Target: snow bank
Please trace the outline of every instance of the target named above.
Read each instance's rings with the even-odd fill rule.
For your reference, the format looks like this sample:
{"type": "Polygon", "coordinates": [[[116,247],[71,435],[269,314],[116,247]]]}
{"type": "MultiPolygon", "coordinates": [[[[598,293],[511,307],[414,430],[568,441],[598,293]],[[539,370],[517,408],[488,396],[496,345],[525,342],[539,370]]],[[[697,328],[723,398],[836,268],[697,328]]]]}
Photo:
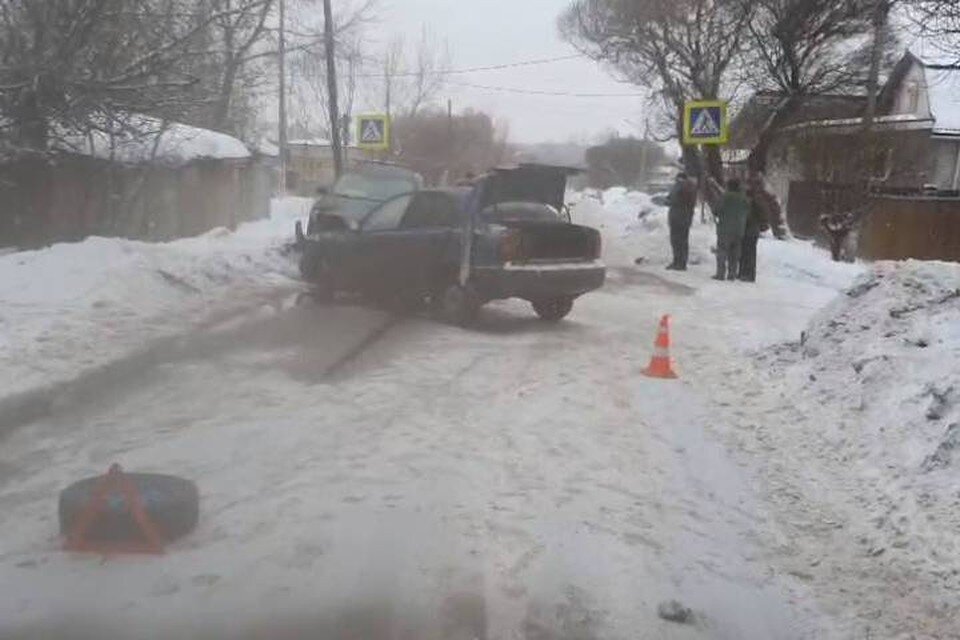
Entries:
{"type": "Polygon", "coordinates": [[[601,229],[609,284],[601,293],[632,296],[623,283],[668,281],[686,288],[683,297],[644,296],[635,314],[671,313],[675,321],[675,355],[683,382],[710,396],[716,434],[753,474],[784,533],[774,569],[806,580],[825,607],[841,616],[849,632],[835,637],[853,637],[853,629],[880,631],[879,638],[942,637],[942,630],[956,627],[960,571],[960,388],[960,265],[936,262],[834,263],[826,251],[808,242],[760,238],[757,283],[712,282],[714,229],[697,214],[691,232],[691,265],[687,272],[664,271],[671,256],[665,210],[643,195],[615,190],[571,196],[573,219],[601,229]]]}
{"type": "Polygon", "coordinates": [[[116,135],[112,137],[107,133],[93,130],[89,135],[63,136],[63,145],[65,150],[102,159],[112,159],[124,163],[137,163],[153,161],[177,165],[203,158],[216,159],[243,159],[251,156],[249,149],[238,139],[222,133],[178,123],[173,123],[166,126],[159,120],[143,116],[134,118],[129,126],[149,132],[143,135],[116,135]]]}
{"type": "Polygon", "coordinates": [[[857,541],[864,556],[877,556],[875,563],[912,590],[931,582],[931,590],[960,589],[960,576],[955,560],[960,552],[960,320],[960,265],[952,263],[910,261],[876,263],[848,291],[813,318],[801,342],[759,354],[758,361],[767,380],[780,382],[763,391],[772,406],[765,412],[768,425],[780,415],[784,422],[775,432],[767,432],[775,465],[801,470],[805,477],[818,479],[814,485],[805,480],[803,490],[827,500],[849,525],[848,539],[857,541]]]}
{"type": "Polygon", "coordinates": [[[758,282],[751,284],[713,282],[710,277],[715,271],[714,249],[716,240],[715,226],[707,210],[705,220],[700,210],[696,212],[690,234],[689,270],[685,272],[670,272],[663,269],[672,259],[666,207],[654,203],[648,194],[613,188],[602,192],[582,192],[569,194],[573,221],[599,228],[603,239],[603,258],[609,268],[607,281],[614,285],[634,270],[638,269],[692,288],[714,316],[714,326],[740,327],[740,332],[727,338],[739,347],[750,349],[779,342],[798,335],[813,314],[828,303],[863,271],[864,265],[832,262],[827,252],[809,242],[794,239],[783,241],[767,236],[761,237],[758,249],[758,282]],[[773,316],[765,311],[773,304],[779,312],[773,316]]]}
{"type": "Polygon", "coordinates": [[[234,233],[220,227],[198,237],[157,244],[113,238],[91,237],[82,242],[58,244],[45,249],[0,255],[0,399],[69,380],[88,368],[104,365],[142,347],[152,339],[178,334],[231,309],[242,309],[296,285],[295,263],[282,249],[292,236],[293,219],[306,214],[312,201],[292,198],[275,204],[270,219],[244,224],[234,233]]]}
{"type": "MultiPolygon", "coordinates": [[[[837,433],[847,447],[853,447],[861,472],[882,482],[892,494],[920,488],[926,491],[951,488],[949,478],[960,478],[960,439],[952,444],[959,449],[954,457],[950,450],[950,426],[960,421],[960,265],[951,263],[909,261],[897,263],[880,263],[858,280],[849,291],[815,318],[805,336],[800,359],[793,371],[803,393],[833,401],[855,411],[861,427],[856,437],[848,439],[837,433]]],[[[837,429],[838,425],[824,425],[828,429],[837,429]]]]}

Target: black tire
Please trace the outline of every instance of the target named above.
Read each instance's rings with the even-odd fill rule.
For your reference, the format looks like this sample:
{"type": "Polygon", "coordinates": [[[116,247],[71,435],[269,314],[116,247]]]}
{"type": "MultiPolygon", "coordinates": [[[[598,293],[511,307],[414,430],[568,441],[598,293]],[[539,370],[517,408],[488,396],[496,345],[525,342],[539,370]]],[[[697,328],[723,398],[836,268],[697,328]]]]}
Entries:
{"type": "Polygon", "coordinates": [[[475,323],[482,303],[474,287],[469,284],[462,286],[456,284],[448,286],[444,291],[434,298],[434,306],[437,316],[446,323],[463,327],[469,327],[475,323]]]}
{"type": "Polygon", "coordinates": [[[572,309],[574,300],[570,297],[559,297],[549,299],[533,301],[531,303],[535,311],[541,320],[548,322],[558,322],[567,316],[572,309]]]}
{"type": "Polygon", "coordinates": [[[299,264],[300,272],[303,279],[313,285],[310,295],[316,302],[324,303],[332,301],[334,297],[334,289],[330,281],[326,267],[322,258],[318,256],[305,252],[301,257],[299,264]]]}
{"type": "MultiPolygon", "coordinates": [[[[132,480],[139,491],[147,514],[165,541],[173,540],[189,533],[196,527],[199,515],[199,494],[196,485],[191,481],[170,475],[143,473],[123,473],[132,480]]],[[[141,541],[143,536],[120,493],[114,489],[107,498],[105,513],[95,521],[85,535],[88,540],[107,542],[141,541]]],[[[89,503],[95,486],[102,480],[100,476],[77,481],[60,492],[58,508],[61,534],[67,535],[72,531],[75,521],[89,503]]]]}

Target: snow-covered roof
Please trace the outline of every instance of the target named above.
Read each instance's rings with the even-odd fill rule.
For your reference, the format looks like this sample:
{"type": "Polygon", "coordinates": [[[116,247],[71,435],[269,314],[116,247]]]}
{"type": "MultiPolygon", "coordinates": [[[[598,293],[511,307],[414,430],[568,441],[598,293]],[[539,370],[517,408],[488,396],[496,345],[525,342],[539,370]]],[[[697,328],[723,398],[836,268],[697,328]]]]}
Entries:
{"type": "Polygon", "coordinates": [[[933,133],[940,134],[960,135],[960,69],[935,69],[928,66],[925,70],[930,109],[935,121],[933,133]]]}
{"type": "Polygon", "coordinates": [[[303,138],[301,139],[295,139],[286,141],[288,146],[315,146],[330,147],[332,143],[328,140],[323,138],[303,138]]]}
{"type": "Polygon", "coordinates": [[[58,147],[62,150],[103,159],[112,159],[118,162],[134,164],[153,161],[168,164],[185,164],[196,159],[242,159],[251,157],[249,149],[239,140],[226,134],[178,123],[169,123],[165,128],[160,120],[144,116],[136,117],[133,128],[149,132],[140,135],[128,134],[111,135],[102,131],[95,131],[88,134],[66,134],[59,136],[58,147]]]}
{"type": "Polygon", "coordinates": [[[279,147],[271,141],[263,139],[258,141],[250,146],[251,149],[257,153],[266,156],[275,157],[279,156],[279,147]]]}

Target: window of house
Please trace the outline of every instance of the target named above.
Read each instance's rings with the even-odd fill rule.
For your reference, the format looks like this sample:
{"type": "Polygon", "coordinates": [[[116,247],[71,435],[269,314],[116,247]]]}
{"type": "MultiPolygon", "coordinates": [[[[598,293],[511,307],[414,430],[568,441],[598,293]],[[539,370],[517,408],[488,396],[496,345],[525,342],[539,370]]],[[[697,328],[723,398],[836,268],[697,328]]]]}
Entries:
{"type": "Polygon", "coordinates": [[[918,81],[911,81],[907,88],[907,110],[911,113],[916,113],[919,107],[920,87],[918,81]]]}
{"type": "Polygon", "coordinates": [[[871,160],[871,174],[874,179],[881,180],[886,180],[890,174],[892,166],[892,148],[882,148],[875,151],[871,160]]]}

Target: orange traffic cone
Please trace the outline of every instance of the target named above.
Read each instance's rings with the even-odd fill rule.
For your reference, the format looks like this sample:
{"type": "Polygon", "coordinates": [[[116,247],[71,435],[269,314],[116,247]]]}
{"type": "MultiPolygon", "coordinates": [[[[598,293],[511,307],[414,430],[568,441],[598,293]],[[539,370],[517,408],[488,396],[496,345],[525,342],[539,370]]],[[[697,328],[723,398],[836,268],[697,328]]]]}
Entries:
{"type": "Polygon", "coordinates": [[[654,352],[649,365],[642,373],[646,376],[655,378],[674,379],[678,377],[676,373],[672,370],[669,352],[670,343],[669,330],[669,315],[664,315],[660,321],[658,334],[654,346],[654,352]]]}

